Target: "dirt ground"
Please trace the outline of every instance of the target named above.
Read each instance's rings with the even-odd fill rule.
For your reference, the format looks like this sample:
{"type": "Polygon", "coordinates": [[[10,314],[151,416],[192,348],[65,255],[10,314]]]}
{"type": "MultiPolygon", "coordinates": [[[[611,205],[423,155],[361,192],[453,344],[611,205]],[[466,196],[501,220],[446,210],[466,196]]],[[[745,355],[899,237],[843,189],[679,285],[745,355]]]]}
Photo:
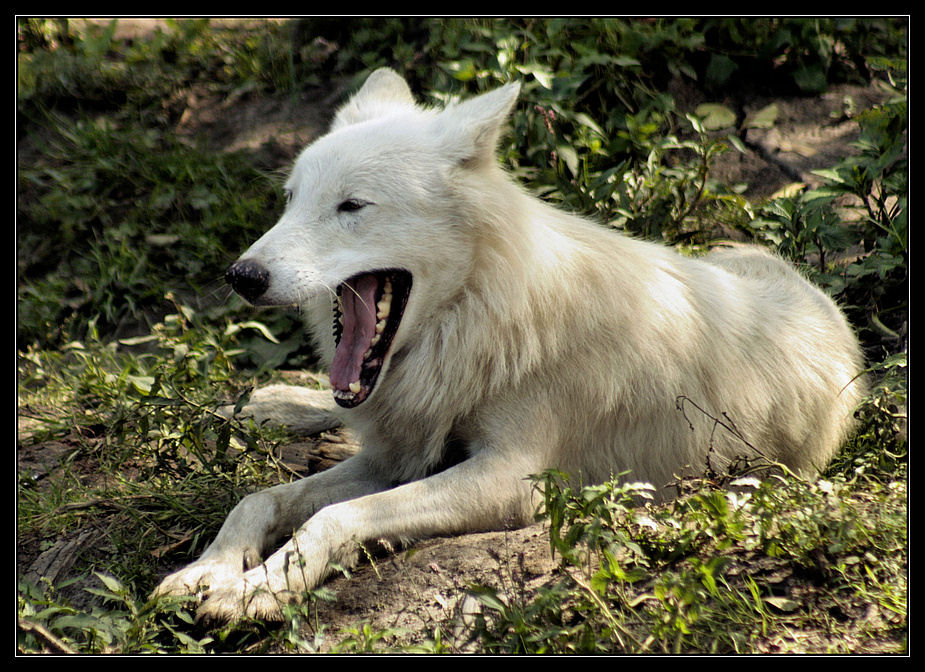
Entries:
{"type": "MultiPolygon", "coordinates": [[[[361,565],[350,578],[338,577],[328,583],[338,597],[334,603],[319,603],[316,622],[325,626],[327,634],[368,622],[374,630],[389,629],[399,630],[398,640],[408,644],[432,635],[435,625],[464,621],[477,605],[464,597],[467,585],[486,584],[504,589],[519,585],[536,586],[548,578],[555,566],[542,525],[525,529],[432,540],[361,565]]],[[[749,130],[749,154],[728,151],[715,166],[714,176],[729,182],[748,182],[748,196],[767,196],[797,179],[813,184],[812,169],[829,167],[850,151],[849,144],[856,136],[857,125],[842,115],[849,96],[860,110],[883,97],[878,91],[842,85],[818,97],[748,101],[746,111],[757,110],[774,101],[780,109],[774,128],[749,130]]],[[[324,131],[333,109],[344,90],[334,86],[331,90],[310,92],[300,97],[221,99],[205,91],[191,90],[185,93],[186,107],[176,131],[187,136],[203,135],[215,151],[247,150],[256,154],[261,167],[285,169],[303,146],[324,131]]],[[[79,531],[49,548],[20,548],[21,569],[27,573],[53,575],[58,582],[66,578],[78,550],[92,542],[92,531],[79,531]]],[[[349,442],[315,440],[293,445],[284,458],[296,465],[341,458],[351,451],[349,442]]],[[[67,445],[54,442],[19,448],[19,469],[39,473],[55,470],[57,461],[69,452],[67,445]]],[[[688,86],[672,92],[681,106],[690,109],[705,100],[688,86]]],[[[328,638],[323,649],[334,643],[328,638]]]]}

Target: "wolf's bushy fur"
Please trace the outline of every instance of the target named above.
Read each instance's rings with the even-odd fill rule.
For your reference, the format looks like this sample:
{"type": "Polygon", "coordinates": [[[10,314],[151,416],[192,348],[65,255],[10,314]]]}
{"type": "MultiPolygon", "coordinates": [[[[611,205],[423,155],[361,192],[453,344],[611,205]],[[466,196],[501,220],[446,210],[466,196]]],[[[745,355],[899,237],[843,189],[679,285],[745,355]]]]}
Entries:
{"type": "MultiPolygon", "coordinates": [[[[663,498],[673,476],[723,469],[734,459],[763,457],[807,474],[824,466],[846,437],[862,390],[862,361],[856,338],[835,304],[781,259],[754,247],[723,248],[702,259],[686,258],[663,246],[628,237],[555,209],[528,194],[505,174],[494,157],[497,140],[520,89],[515,83],[440,111],[417,107],[403,79],[380,69],[338,114],[330,132],[300,155],[287,187],[292,199],[279,223],[242,257],[267,281],[255,303],[301,304],[324,359],[332,362],[331,291],[356,274],[386,267],[410,271],[414,283],[398,330],[370,397],[342,415],[363,437],[362,453],[328,472],[244,499],[201,560],[164,581],[161,592],[187,592],[208,583],[204,613],[225,619],[244,612],[271,617],[276,602],[253,594],[255,588],[290,599],[323,579],[329,561],[349,557],[352,542],[386,537],[395,540],[524,524],[531,519],[534,495],[527,476],[554,467],[593,483],[627,471],[630,479],[651,482],[663,498]],[[292,540],[260,565],[275,542],[295,530],[292,540]],[[443,470],[449,449],[461,451],[462,462],[443,470]],[[280,557],[286,553],[300,556],[299,573],[280,557]],[[736,429],[735,433],[717,427],[717,417],[736,429]]],[[[296,415],[311,416],[312,408],[295,400],[296,415]]]]}

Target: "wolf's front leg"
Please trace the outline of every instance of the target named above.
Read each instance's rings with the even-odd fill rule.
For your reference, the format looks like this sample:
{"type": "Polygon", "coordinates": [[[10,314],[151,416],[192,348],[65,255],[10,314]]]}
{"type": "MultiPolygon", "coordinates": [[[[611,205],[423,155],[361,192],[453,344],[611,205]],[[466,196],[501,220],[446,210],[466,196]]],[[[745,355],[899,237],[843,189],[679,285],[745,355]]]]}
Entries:
{"type": "Polygon", "coordinates": [[[303,600],[307,591],[321,583],[330,572],[331,563],[348,566],[355,561],[361,544],[381,539],[397,542],[449,534],[519,527],[531,521],[534,510],[533,489],[527,477],[543,468],[505,455],[481,453],[439,474],[385,491],[332,505],[320,511],[296,532],[291,539],[262,565],[248,571],[233,585],[212,592],[199,611],[199,617],[214,620],[234,620],[246,615],[263,619],[280,619],[282,603],[303,600]]]}
{"type": "Polygon", "coordinates": [[[279,541],[301,527],[315,512],[332,503],[378,491],[386,487],[385,482],[377,478],[361,454],[350,458],[328,470],[293,483],[280,485],[247,496],[236,505],[223,524],[216,538],[199,559],[183,569],[166,577],[154,592],[158,595],[205,595],[237,585],[249,570],[260,566],[267,554],[277,546],[279,541]]]}

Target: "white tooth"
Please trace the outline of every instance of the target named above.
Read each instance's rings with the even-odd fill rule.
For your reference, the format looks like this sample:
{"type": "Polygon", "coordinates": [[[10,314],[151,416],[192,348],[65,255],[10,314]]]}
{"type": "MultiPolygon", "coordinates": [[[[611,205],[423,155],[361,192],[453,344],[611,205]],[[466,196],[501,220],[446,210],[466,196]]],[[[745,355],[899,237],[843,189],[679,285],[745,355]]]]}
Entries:
{"type": "Polygon", "coordinates": [[[361,389],[361,385],[359,381],[355,381],[351,383],[350,383],[348,387],[349,387],[350,391],[355,394],[359,394],[359,393],[361,389]]]}
{"type": "Polygon", "coordinates": [[[375,328],[377,334],[381,334],[384,330],[386,324],[384,320],[380,320],[382,321],[377,322],[375,328]]]}
{"type": "Polygon", "coordinates": [[[363,356],[363,359],[367,359],[371,356],[372,352],[371,348],[366,350],[363,356]]]}
{"type": "Polygon", "coordinates": [[[371,338],[370,343],[371,346],[375,346],[379,341],[381,337],[380,334],[376,334],[371,338]]]}
{"type": "Polygon", "coordinates": [[[383,289],[383,293],[386,294],[391,294],[392,292],[392,285],[390,279],[387,278],[384,283],[383,289]]]}

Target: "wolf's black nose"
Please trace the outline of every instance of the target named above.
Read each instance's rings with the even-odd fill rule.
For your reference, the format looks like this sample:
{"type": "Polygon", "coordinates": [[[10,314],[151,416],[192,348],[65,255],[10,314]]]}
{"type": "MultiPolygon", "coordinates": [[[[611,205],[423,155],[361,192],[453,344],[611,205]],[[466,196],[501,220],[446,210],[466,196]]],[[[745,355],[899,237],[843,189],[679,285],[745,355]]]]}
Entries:
{"type": "Polygon", "coordinates": [[[236,261],[230,266],[225,275],[226,282],[230,284],[236,292],[252,304],[269,288],[270,274],[268,270],[258,262],[250,259],[236,261]]]}

